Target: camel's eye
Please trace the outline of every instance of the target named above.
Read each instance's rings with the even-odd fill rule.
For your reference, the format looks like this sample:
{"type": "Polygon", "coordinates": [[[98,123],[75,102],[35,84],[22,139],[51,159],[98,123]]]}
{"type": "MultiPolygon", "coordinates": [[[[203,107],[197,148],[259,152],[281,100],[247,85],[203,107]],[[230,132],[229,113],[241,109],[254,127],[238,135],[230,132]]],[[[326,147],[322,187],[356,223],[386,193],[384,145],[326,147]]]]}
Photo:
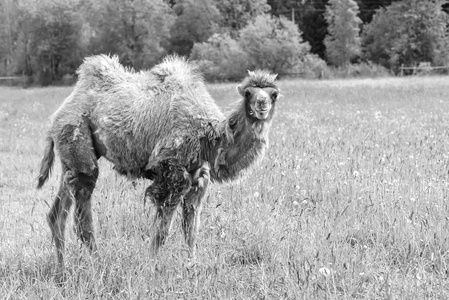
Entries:
{"type": "Polygon", "coordinates": [[[271,96],[273,100],[277,100],[278,96],[278,92],[274,91],[271,96]]]}
{"type": "Polygon", "coordinates": [[[251,92],[248,90],[246,90],[245,93],[245,98],[248,99],[251,97],[251,92]]]}

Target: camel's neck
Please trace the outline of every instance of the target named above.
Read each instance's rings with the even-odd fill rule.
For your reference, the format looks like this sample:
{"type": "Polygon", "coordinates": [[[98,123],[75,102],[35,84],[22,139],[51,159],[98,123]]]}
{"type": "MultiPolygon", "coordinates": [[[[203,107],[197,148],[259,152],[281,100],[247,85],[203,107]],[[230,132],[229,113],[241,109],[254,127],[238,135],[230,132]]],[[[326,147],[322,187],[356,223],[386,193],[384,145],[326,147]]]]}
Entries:
{"type": "Polygon", "coordinates": [[[209,148],[209,152],[206,159],[210,162],[212,179],[219,182],[230,181],[240,176],[242,172],[252,165],[258,162],[263,156],[268,145],[268,134],[271,123],[272,114],[265,120],[259,120],[252,117],[247,112],[243,103],[233,111],[227,118],[217,125],[216,130],[219,138],[215,145],[209,148]]]}

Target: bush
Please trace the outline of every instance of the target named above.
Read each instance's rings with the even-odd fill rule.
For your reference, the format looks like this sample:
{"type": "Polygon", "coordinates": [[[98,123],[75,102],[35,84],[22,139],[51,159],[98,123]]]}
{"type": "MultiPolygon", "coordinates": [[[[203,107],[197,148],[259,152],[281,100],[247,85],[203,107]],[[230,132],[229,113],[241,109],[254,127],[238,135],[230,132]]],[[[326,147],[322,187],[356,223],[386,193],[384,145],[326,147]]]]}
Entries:
{"type": "Polygon", "coordinates": [[[317,78],[322,79],[330,77],[331,72],[325,61],[315,54],[308,54],[304,56],[304,57],[300,66],[300,71],[305,78],[311,79],[315,79],[317,78]]]}
{"type": "Polygon", "coordinates": [[[333,70],[333,77],[340,78],[367,78],[386,77],[392,75],[388,69],[380,65],[369,62],[363,62],[359,64],[352,64],[345,67],[337,68],[333,70]]]}
{"type": "Polygon", "coordinates": [[[219,81],[230,80],[237,81],[244,77],[249,66],[249,60],[247,55],[241,48],[237,41],[233,39],[227,34],[215,34],[206,41],[208,42],[194,44],[190,58],[191,60],[195,60],[205,75],[206,79],[210,81],[219,81]]]}
{"type": "Polygon", "coordinates": [[[301,63],[301,59],[309,52],[310,46],[302,40],[301,33],[296,24],[282,17],[279,18],[268,15],[260,15],[240,31],[240,37],[239,42],[243,50],[249,57],[251,69],[259,68],[262,69],[267,69],[275,73],[290,73],[301,63]]]}

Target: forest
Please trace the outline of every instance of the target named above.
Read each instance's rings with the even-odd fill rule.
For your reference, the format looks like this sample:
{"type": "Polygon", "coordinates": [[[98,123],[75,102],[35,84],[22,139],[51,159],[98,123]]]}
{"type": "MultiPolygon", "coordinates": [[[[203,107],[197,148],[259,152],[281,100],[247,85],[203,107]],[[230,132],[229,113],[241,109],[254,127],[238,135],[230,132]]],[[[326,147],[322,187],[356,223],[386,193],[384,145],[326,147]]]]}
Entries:
{"type": "Polygon", "coordinates": [[[84,57],[100,53],[115,54],[119,56],[122,63],[137,70],[150,68],[168,54],[176,53],[195,61],[210,81],[228,81],[239,80],[248,69],[264,68],[281,75],[291,75],[309,78],[320,78],[337,74],[398,74],[401,66],[415,67],[423,63],[433,66],[447,66],[449,58],[448,4],[441,0],[203,0],[2,0],[0,4],[0,76],[24,76],[28,83],[43,86],[73,81],[77,69],[84,57]]]}

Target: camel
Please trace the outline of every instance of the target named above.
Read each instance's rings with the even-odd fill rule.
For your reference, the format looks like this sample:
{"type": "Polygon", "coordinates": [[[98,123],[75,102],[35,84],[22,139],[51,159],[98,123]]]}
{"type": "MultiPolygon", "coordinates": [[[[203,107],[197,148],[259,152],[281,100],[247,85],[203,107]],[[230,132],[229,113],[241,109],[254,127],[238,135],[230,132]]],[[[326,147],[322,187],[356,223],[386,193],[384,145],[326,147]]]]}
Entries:
{"type": "Polygon", "coordinates": [[[112,163],[117,172],[131,179],[140,178],[150,179],[151,183],[145,192],[145,200],[149,200],[155,213],[153,223],[155,233],[151,241],[152,252],[156,254],[165,241],[177,206],[182,205],[182,228],[186,243],[194,256],[203,198],[210,182],[222,183],[234,180],[262,158],[268,146],[268,134],[275,110],[276,100],[280,97],[279,88],[275,85],[276,75],[264,70],[248,71],[248,75],[237,87],[240,99],[227,116],[222,113],[208,92],[201,74],[193,64],[178,56],[168,56],[158,65],[149,70],[137,72],[120,64],[117,56],[96,55],[86,58],[77,71],[78,79],[73,91],[51,117],[37,187],[41,188],[49,177],[55,157],[55,147],[61,161],[62,173],[59,190],[47,217],[56,249],[57,260],[60,271],[64,270],[64,235],[66,220],[72,204],[75,203],[74,216],[76,234],[92,253],[97,253],[92,222],[91,198],[99,173],[97,160],[102,156],[112,163]]]}

